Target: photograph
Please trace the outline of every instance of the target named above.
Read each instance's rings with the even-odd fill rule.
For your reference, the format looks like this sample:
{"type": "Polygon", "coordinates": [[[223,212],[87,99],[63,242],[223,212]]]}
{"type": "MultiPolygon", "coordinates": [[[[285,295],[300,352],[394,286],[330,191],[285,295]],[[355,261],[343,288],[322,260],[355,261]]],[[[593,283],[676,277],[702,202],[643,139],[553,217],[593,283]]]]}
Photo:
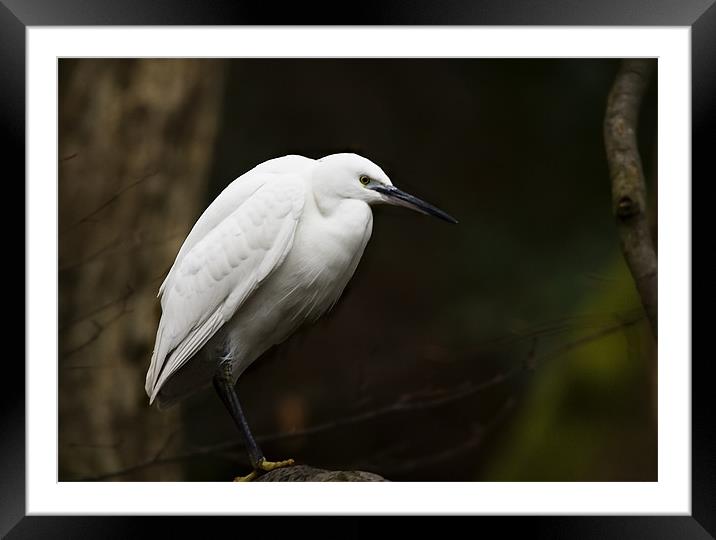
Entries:
{"type": "Polygon", "coordinates": [[[552,58],[260,58],[58,57],[57,80],[58,482],[658,482],[657,255],[660,63],[656,57],[552,58]]]}
{"type": "Polygon", "coordinates": [[[234,2],[143,4],[99,1],[90,8],[77,0],[0,0],[0,62],[5,68],[0,115],[9,137],[7,159],[25,180],[25,362],[6,362],[6,387],[0,412],[0,538],[143,538],[153,530],[240,530],[262,516],[297,533],[321,534],[312,517],[326,516],[330,536],[374,536],[374,516],[470,516],[489,533],[532,538],[710,538],[714,536],[713,403],[708,360],[693,351],[693,291],[692,232],[693,178],[713,178],[716,8],[707,0],[659,5],[638,0],[617,4],[501,2],[383,3],[339,15],[306,6],[277,12],[234,2]]]}

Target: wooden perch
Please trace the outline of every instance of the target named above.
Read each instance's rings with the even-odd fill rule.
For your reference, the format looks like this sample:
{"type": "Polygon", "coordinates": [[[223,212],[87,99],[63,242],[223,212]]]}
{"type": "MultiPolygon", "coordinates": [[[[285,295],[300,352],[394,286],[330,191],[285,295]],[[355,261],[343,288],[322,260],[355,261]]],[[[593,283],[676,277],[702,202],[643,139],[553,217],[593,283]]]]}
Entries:
{"type": "Polygon", "coordinates": [[[604,136],[612,187],[612,207],[618,226],[621,248],[634,280],[655,339],[657,338],[657,257],[651,236],[646,207],[646,189],[642,165],[638,149],[636,133],[640,106],[656,61],[649,59],[626,59],[622,63],[608,98],[604,128],[604,136]]]}
{"type": "Polygon", "coordinates": [[[254,480],[256,482],[283,482],[288,481],[295,482],[299,481],[322,482],[383,482],[388,481],[377,474],[361,471],[335,471],[320,469],[302,465],[297,465],[274,470],[267,473],[254,480]]]}

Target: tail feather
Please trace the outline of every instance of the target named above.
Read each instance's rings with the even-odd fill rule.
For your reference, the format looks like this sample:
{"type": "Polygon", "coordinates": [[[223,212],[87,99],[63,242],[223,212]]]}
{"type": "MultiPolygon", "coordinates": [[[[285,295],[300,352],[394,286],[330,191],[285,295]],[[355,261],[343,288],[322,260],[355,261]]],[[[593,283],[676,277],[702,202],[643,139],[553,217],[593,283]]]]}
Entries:
{"type": "Polygon", "coordinates": [[[149,368],[148,369],[145,382],[145,390],[150,399],[149,403],[151,406],[156,395],[156,386],[168,352],[168,346],[163,339],[164,324],[160,321],[154,348],[149,368]]]}

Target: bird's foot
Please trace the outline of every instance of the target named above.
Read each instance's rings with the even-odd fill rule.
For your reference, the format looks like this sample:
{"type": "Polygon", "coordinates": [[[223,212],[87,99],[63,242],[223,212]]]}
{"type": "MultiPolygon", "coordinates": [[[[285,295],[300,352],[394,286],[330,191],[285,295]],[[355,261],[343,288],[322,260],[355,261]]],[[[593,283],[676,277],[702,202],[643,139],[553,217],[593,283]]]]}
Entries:
{"type": "Polygon", "coordinates": [[[252,472],[245,476],[235,477],[234,482],[246,482],[254,480],[258,476],[260,472],[268,472],[276,469],[294,465],[295,461],[292,459],[274,462],[268,461],[265,459],[261,459],[257,464],[255,469],[252,472]]]}
{"type": "Polygon", "coordinates": [[[294,465],[295,461],[292,459],[288,459],[283,461],[271,462],[264,459],[259,462],[259,469],[266,472],[285,467],[294,465]]]}
{"type": "Polygon", "coordinates": [[[258,475],[256,469],[249,474],[245,476],[239,476],[235,477],[233,481],[236,482],[249,482],[256,478],[258,475]]]}

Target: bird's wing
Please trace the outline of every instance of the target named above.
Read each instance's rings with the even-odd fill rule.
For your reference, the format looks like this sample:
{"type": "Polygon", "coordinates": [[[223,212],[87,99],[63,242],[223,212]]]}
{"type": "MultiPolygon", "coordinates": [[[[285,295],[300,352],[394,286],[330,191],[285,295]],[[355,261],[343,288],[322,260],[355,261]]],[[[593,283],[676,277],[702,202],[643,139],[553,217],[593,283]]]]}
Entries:
{"type": "Polygon", "coordinates": [[[173,265],[159,289],[158,296],[162,297],[162,308],[166,304],[163,295],[165,290],[171,287],[171,282],[178,267],[186,254],[210,232],[266,183],[282,178],[286,174],[295,173],[312,166],[316,161],[296,154],[269,160],[258,165],[229,184],[206,209],[194,225],[184,241],[180,249],[173,265]]]}
{"type": "Polygon", "coordinates": [[[166,380],[197,352],[234,314],[266,277],[283,262],[292,245],[297,223],[303,209],[305,191],[303,178],[293,175],[281,175],[280,179],[265,183],[260,187],[237,208],[190,248],[172,270],[172,276],[163,290],[162,315],[145,387],[151,403],[166,380]]]}

